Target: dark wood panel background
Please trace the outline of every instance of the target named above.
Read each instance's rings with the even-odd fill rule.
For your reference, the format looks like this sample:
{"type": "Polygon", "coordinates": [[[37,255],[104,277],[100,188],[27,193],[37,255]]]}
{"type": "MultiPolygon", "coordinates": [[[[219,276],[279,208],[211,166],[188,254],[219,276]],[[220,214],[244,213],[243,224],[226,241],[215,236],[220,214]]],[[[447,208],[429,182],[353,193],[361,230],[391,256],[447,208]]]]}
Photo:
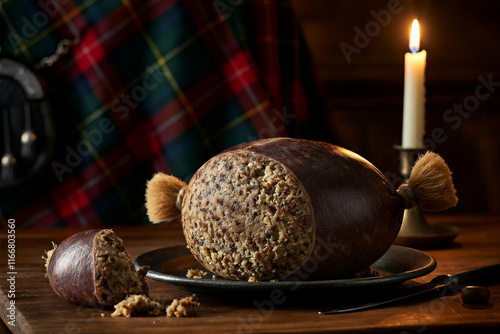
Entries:
{"type": "Polygon", "coordinates": [[[421,48],[427,50],[426,87],[426,135],[432,149],[443,156],[452,170],[460,201],[456,208],[450,209],[447,213],[500,213],[500,207],[500,10],[500,2],[492,0],[471,1],[431,0],[398,1],[380,0],[345,1],[341,0],[292,0],[325,87],[329,110],[329,118],[341,145],[361,154],[376,165],[383,172],[397,174],[399,163],[398,154],[392,146],[401,143],[404,53],[408,51],[409,30],[413,17],[419,18],[421,29],[421,48]],[[340,47],[342,42],[358,49],[348,60],[340,47]],[[358,27],[363,32],[370,28],[369,41],[355,41],[358,27]],[[470,111],[465,108],[463,114],[447,111],[465,103],[470,111]],[[488,92],[483,84],[480,77],[493,82],[488,92]],[[437,139],[432,138],[433,131],[441,132],[437,139]],[[385,21],[377,22],[375,16],[380,16],[385,21]],[[381,13],[391,13],[388,18],[381,13]],[[483,96],[477,96],[476,88],[483,96]]]}

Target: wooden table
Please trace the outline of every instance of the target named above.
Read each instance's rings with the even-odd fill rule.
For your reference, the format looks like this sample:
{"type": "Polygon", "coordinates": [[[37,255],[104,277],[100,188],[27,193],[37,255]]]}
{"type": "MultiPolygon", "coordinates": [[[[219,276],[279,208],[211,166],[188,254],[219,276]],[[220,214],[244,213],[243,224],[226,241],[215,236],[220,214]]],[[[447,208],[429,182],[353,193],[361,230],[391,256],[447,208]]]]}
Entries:
{"type": "MultiPolygon", "coordinates": [[[[44,251],[51,248],[51,241],[58,243],[78,230],[72,229],[58,230],[16,230],[15,295],[15,327],[10,327],[16,333],[196,333],[200,332],[260,333],[265,332],[328,333],[347,332],[388,333],[477,332],[500,333],[500,285],[490,286],[491,298],[488,304],[473,307],[463,304],[459,294],[449,295],[435,299],[419,299],[388,307],[353,313],[334,315],[319,315],[318,312],[330,303],[319,300],[300,303],[256,307],[262,300],[237,301],[221,300],[200,296],[201,305],[196,317],[184,318],[153,317],[119,318],[110,317],[111,311],[72,305],[56,297],[44,275],[43,259],[44,251]]],[[[460,228],[461,232],[450,248],[425,250],[437,260],[437,268],[426,276],[415,279],[413,283],[427,281],[438,274],[453,273],[484,265],[500,263],[500,217],[437,216],[428,218],[433,223],[450,223],[460,228]]],[[[124,240],[127,251],[133,258],[146,251],[183,243],[183,236],[178,223],[145,227],[117,227],[113,230],[124,240]]],[[[1,253],[0,314],[6,324],[9,320],[8,300],[10,270],[7,266],[7,237],[5,233],[0,238],[1,253]]],[[[176,298],[190,295],[167,284],[147,279],[152,295],[176,298]]],[[[0,330],[8,331],[4,324],[0,330]]]]}

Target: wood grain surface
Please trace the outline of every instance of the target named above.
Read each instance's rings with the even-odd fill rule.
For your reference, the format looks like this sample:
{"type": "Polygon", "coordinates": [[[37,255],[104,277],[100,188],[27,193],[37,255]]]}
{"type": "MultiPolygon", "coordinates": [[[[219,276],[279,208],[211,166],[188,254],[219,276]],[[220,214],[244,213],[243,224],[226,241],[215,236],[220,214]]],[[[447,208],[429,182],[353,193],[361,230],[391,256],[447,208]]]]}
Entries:
{"type": "MultiPolygon", "coordinates": [[[[15,300],[15,327],[7,326],[15,333],[210,333],[361,333],[417,333],[500,332],[500,285],[489,286],[492,295],[488,304],[473,306],[463,304],[459,294],[452,294],[433,299],[428,298],[412,300],[401,304],[354,313],[334,315],[319,315],[318,311],[336,304],[346,296],[330,295],[327,290],[322,297],[297,300],[285,293],[278,298],[261,296],[244,300],[238,298],[221,300],[216,298],[199,296],[201,304],[196,316],[187,318],[151,317],[110,317],[112,311],[85,307],[71,304],[56,296],[44,275],[44,252],[51,248],[51,241],[58,243],[79,230],[64,229],[60,230],[16,230],[15,298],[8,298],[10,288],[7,261],[7,236],[4,230],[0,236],[1,259],[0,264],[0,316],[5,323],[10,322],[8,308],[10,300],[15,300]]],[[[453,244],[447,248],[424,250],[438,261],[437,268],[428,275],[404,284],[410,285],[426,282],[438,274],[453,273],[481,266],[500,263],[500,217],[456,216],[435,216],[428,219],[435,224],[452,224],[460,228],[461,232],[453,244]]],[[[123,239],[128,252],[133,258],[150,250],[184,243],[180,225],[175,223],[155,226],[115,227],[114,232],[123,239]]],[[[172,298],[184,297],[190,295],[167,284],[147,279],[152,295],[172,298]]],[[[362,296],[352,296],[352,298],[368,298],[369,292],[362,296]]],[[[0,331],[7,329],[3,326],[0,331]]]]}

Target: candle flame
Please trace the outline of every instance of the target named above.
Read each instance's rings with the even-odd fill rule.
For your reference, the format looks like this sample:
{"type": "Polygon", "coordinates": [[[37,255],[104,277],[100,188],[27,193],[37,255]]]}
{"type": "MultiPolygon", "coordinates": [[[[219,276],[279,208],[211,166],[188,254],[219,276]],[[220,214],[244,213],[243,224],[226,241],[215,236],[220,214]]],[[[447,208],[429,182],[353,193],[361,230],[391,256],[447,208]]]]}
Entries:
{"type": "Polygon", "coordinates": [[[412,23],[412,24],[409,47],[411,52],[414,53],[418,52],[420,47],[420,33],[419,24],[417,19],[414,19],[412,23]]]}

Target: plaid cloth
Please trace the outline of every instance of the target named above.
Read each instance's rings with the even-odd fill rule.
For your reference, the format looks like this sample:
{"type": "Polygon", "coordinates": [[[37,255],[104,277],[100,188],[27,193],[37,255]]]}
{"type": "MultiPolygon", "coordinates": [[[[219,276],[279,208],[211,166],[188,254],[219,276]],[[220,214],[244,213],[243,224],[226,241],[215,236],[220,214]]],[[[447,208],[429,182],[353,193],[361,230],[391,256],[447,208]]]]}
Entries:
{"type": "Polygon", "coordinates": [[[108,0],[104,1],[88,0],[1,0],[0,40],[2,53],[11,55],[28,64],[33,64],[54,53],[60,40],[79,37],[80,41],[50,67],[37,71],[46,84],[54,115],[57,143],[53,160],[41,175],[8,193],[0,194],[0,217],[5,227],[8,219],[15,219],[18,228],[75,226],[96,227],[132,224],[149,224],[144,207],[145,182],[157,171],[173,174],[187,181],[202,164],[221,150],[242,142],[273,136],[290,136],[324,140],[328,138],[321,91],[313,64],[289,1],[244,1],[108,0]]]}

